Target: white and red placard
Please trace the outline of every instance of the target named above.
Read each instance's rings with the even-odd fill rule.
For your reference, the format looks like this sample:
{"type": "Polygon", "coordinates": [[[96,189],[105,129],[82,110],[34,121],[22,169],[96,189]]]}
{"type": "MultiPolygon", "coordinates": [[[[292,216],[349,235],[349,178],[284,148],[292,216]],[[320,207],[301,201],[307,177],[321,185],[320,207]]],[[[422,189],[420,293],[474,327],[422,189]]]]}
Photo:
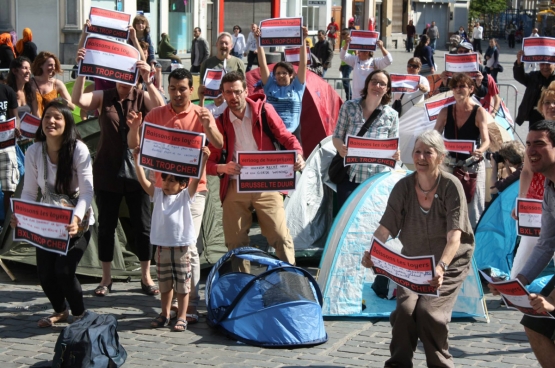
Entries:
{"type": "MultiPolygon", "coordinates": [[[[286,48],[284,51],[285,57],[285,61],[293,64],[298,65],[300,61],[300,47],[292,47],[290,48],[286,48]]],[[[307,45],[306,49],[307,57],[307,65],[311,65],[311,58],[310,49],[307,45]]]]}
{"type": "Polygon", "coordinates": [[[430,122],[432,122],[436,120],[441,110],[446,107],[455,103],[456,102],[454,96],[451,96],[446,98],[431,102],[425,103],[425,107],[428,118],[430,122]]]}
{"type": "Polygon", "coordinates": [[[391,92],[410,93],[416,92],[419,88],[420,80],[420,75],[400,74],[390,74],[391,84],[391,92]]]}
{"type": "Polygon", "coordinates": [[[435,259],[434,255],[414,257],[408,257],[400,254],[389,249],[377,239],[372,238],[371,245],[369,251],[373,264],[372,268],[375,274],[384,276],[399,285],[420,295],[439,296],[438,290],[430,285],[429,281],[435,277],[435,259]]]}
{"type": "Polygon", "coordinates": [[[205,143],[205,134],[201,133],[163,127],[146,122],[143,125],[139,158],[139,164],[144,167],[157,171],[179,176],[198,178],[203,174],[200,169],[202,158],[202,148],[205,143]]]}
{"type": "Polygon", "coordinates": [[[17,225],[13,233],[13,241],[25,241],[44,250],[64,255],[67,255],[70,239],[66,226],[72,224],[74,208],[60,207],[48,204],[33,202],[11,198],[11,205],[13,213],[17,219],[17,225]]]}
{"type": "Polygon", "coordinates": [[[395,167],[396,162],[392,157],[398,149],[399,145],[399,138],[394,138],[378,139],[359,137],[351,135],[347,135],[346,144],[348,150],[347,154],[344,158],[344,165],[363,164],[375,164],[387,166],[393,168],[395,167]]]}
{"type": "Polygon", "coordinates": [[[444,138],[445,147],[448,151],[453,153],[470,154],[476,150],[476,142],[472,140],[451,140],[444,138]]]}
{"type": "Polygon", "coordinates": [[[31,114],[26,112],[20,119],[20,129],[22,136],[27,138],[34,139],[36,134],[36,132],[41,123],[41,119],[31,114]]]}
{"type": "Polygon", "coordinates": [[[522,45],[522,49],[524,53],[521,58],[521,62],[536,63],[548,63],[555,64],[555,38],[547,37],[529,37],[523,39],[522,45]]]}
{"type": "Polygon", "coordinates": [[[350,36],[352,41],[349,43],[348,50],[363,51],[376,51],[376,44],[379,39],[380,33],[373,31],[369,31],[351,30],[350,36]]]}
{"type": "Polygon", "coordinates": [[[543,201],[539,200],[523,198],[516,198],[517,222],[517,234],[521,236],[533,237],[537,238],[540,234],[541,227],[542,205],[543,201]]]}
{"type": "Polygon", "coordinates": [[[15,117],[5,121],[0,122],[0,149],[2,149],[15,146],[15,133],[16,119],[15,117]]]}
{"type": "Polygon", "coordinates": [[[263,20],[260,23],[260,35],[259,42],[262,47],[281,46],[304,46],[302,24],[303,26],[303,21],[302,17],[292,17],[290,18],[275,18],[263,20]]]}
{"type": "Polygon", "coordinates": [[[466,54],[445,54],[445,70],[446,74],[450,77],[456,73],[465,73],[474,78],[475,78],[480,74],[479,70],[478,53],[468,53],[466,54]]]}
{"type": "Polygon", "coordinates": [[[91,25],[87,27],[87,33],[92,34],[98,34],[104,36],[127,40],[129,36],[129,32],[128,28],[131,18],[131,14],[95,7],[91,7],[90,10],[89,18],[91,25]]]}
{"type": "Polygon", "coordinates": [[[80,61],[78,72],[78,76],[88,76],[112,81],[135,86],[137,79],[138,71],[136,64],[139,59],[139,51],[129,44],[96,36],[88,36],[85,42],[86,53],[84,59],[80,61]]]}
{"type": "Polygon", "coordinates": [[[297,151],[238,151],[237,156],[238,165],[241,165],[241,173],[238,177],[237,184],[237,192],[254,192],[285,191],[294,190],[296,185],[294,167],[296,160],[297,151]]]}
{"type": "Polygon", "coordinates": [[[204,79],[203,84],[206,88],[204,92],[204,97],[207,99],[214,99],[220,96],[221,92],[220,88],[222,79],[225,74],[225,69],[207,69],[205,75],[204,79]]]}
{"type": "Polygon", "coordinates": [[[530,294],[518,279],[502,281],[493,281],[487,274],[480,270],[480,272],[487,282],[493,284],[497,290],[501,293],[502,298],[508,308],[518,310],[523,313],[532,317],[555,319],[552,315],[544,312],[542,313],[535,311],[531,305],[528,297],[530,294]]]}

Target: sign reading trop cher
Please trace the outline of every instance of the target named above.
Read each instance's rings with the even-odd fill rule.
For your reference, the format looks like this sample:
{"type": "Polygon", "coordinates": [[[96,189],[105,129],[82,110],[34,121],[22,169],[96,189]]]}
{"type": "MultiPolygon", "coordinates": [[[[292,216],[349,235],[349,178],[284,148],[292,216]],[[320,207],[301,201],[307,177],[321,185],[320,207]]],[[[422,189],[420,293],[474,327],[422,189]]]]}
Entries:
{"type": "Polygon", "coordinates": [[[260,22],[260,45],[263,47],[278,46],[303,46],[302,16],[298,18],[276,18],[264,20],[260,22]]]}
{"type": "Polygon", "coordinates": [[[95,7],[91,7],[89,17],[91,25],[87,27],[87,33],[95,34],[127,40],[129,35],[128,27],[131,19],[131,15],[126,13],[95,7]]]}

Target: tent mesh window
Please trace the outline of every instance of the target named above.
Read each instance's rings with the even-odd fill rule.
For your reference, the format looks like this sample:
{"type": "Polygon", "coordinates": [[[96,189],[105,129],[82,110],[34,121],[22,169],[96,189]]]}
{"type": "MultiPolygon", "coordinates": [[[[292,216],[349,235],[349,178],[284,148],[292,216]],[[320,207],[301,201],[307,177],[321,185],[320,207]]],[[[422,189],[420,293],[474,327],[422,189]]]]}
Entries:
{"type": "Polygon", "coordinates": [[[288,271],[281,271],[279,272],[275,272],[259,279],[259,285],[262,295],[262,299],[265,307],[269,307],[287,302],[305,300],[316,302],[313,290],[307,278],[300,274],[288,271]]]}

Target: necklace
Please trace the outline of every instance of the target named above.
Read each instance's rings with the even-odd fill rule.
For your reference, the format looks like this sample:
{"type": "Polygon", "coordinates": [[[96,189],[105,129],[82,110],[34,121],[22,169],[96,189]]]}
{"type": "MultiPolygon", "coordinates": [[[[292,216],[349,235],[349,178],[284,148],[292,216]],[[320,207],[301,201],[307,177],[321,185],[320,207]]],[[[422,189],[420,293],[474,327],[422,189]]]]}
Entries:
{"type": "Polygon", "coordinates": [[[426,201],[428,198],[428,193],[429,193],[435,189],[438,185],[440,180],[440,175],[438,175],[438,178],[435,184],[428,190],[424,190],[419,183],[418,178],[417,176],[416,178],[416,182],[419,189],[424,195],[426,201]]]}

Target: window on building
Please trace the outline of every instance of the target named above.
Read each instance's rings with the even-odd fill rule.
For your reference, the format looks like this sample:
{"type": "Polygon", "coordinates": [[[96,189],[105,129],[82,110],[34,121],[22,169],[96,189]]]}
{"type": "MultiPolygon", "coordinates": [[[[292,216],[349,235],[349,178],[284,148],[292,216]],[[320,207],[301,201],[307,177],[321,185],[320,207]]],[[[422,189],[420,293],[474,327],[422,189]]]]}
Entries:
{"type": "Polygon", "coordinates": [[[308,0],[302,0],[302,8],[303,24],[307,27],[309,31],[317,31],[318,29],[319,14],[320,6],[308,6],[308,0]]]}
{"type": "MultiPolygon", "coordinates": [[[[186,3],[182,0],[169,0],[168,19],[168,33],[171,45],[178,50],[178,53],[186,53],[190,47],[192,42],[192,33],[195,25],[193,23],[193,1],[187,1],[186,3]]],[[[206,30],[202,30],[203,34],[207,31],[206,30]]]]}

